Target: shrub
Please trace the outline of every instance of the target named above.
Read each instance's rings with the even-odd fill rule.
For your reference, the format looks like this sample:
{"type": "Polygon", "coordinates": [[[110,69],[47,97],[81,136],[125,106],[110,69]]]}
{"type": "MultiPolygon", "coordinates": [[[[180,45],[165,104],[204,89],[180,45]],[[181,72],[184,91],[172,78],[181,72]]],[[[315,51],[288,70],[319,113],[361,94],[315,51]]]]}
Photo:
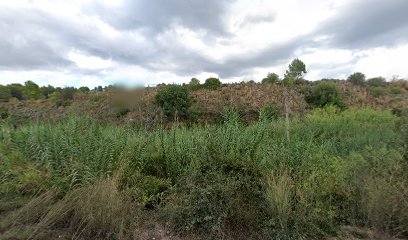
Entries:
{"type": "Polygon", "coordinates": [[[373,87],[380,87],[385,85],[386,83],[386,82],[385,78],[381,77],[374,77],[376,78],[371,78],[366,81],[367,85],[373,87]]]}
{"type": "Polygon", "coordinates": [[[215,90],[221,88],[222,84],[220,80],[217,78],[208,78],[205,82],[203,86],[204,86],[204,88],[211,90],[215,90]]]}
{"type": "Polygon", "coordinates": [[[261,174],[254,165],[249,162],[245,162],[235,158],[214,156],[209,159],[204,159],[198,162],[196,166],[191,170],[170,196],[168,201],[165,206],[165,211],[167,218],[171,220],[172,227],[180,232],[198,232],[202,234],[211,234],[206,238],[219,238],[221,233],[230,227],[249,232],[257,232],[261,222],[267,220],[267,207],[265,203],[264,193],[265,189],[261,174]]]}
{"type": "Polygon", "coordinates": [[[360,72],[356,72],[352,74],[347,78],[347,81],[352,83],[352,84],[361,86],[365,84],[365,82],[366,78],[364,74],[360,72]]]}
{"type": "Polygon", "coordinates": [[[390,93],[393,94],[398,95],[396,94],[401,94],[401,88],[397,86],[395,86],[390,89],[390,93]]]}
{"type": "Polygon", "coordinates": [[[280,78],[279,80],[279,75],[275,73],[268,73],[267,77],[262,80],[262,84],[276,83],[279,82],[280,78]]]}
{"type": "Polygon", "coordinates": [[[9,116],[8,109],[4,106],[0,106],[0,119],[5,119],[9,116]]]}
{"type": "Polygon", "coordinates": [[[156,103],[161,107],[167,117],[173,119],[177,117],[181,119],[186,119],[188,116],[189,109],[192,104],[192,100],[189,94],[188,89],[184,86],[173,84],[172,85],[168,85],[161,87],[157,94],[155,98],[156,103]]]}
{"type": "Polygon", "coordinates": [[[333,105],[338,107],[343,110],[346,106],[342,97],[339,92],[335,83],[329,82],[320,82],[312,87],[311,92],[305,98],[306,102],[315,107],[324,107],[327,105],[333,105]]]}
{"type": "Polygon", "coordinates": [[[371,88],[370,89],[370,93],[375,97],[379,97],[385,95],[386,91],[385,91],[384,87],[373,87],[371,88]]]}

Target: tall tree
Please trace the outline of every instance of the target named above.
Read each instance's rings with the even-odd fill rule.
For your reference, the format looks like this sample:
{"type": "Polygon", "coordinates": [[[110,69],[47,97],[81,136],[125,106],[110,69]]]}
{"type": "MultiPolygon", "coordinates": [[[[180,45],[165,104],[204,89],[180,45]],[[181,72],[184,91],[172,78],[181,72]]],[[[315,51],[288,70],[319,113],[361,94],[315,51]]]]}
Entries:
{"type": "Polygon", "coordinates": [[[287,70],[286,71],[283,82],[284,84],[284,105],[285,109],[286,127],[286,136],[289,143],[290,141],[290,108],[291,98],[289,93],[289,89],[297,79],[302,79],[307,72],[306,70],[306,66],[302,61],[297,58],[296,57],[289,65],[287,70]]]}

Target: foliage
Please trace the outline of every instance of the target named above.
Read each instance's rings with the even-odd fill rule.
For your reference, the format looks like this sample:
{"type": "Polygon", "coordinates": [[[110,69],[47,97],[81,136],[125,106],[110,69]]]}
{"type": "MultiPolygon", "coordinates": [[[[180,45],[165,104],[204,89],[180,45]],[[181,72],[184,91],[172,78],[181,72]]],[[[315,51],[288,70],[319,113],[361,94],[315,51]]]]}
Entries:
{"type": "Polygon", "coordinates": [[[373,87],[382,87],[386,85],[386,81],[385,78],[381,77],[374,77],[376,78],[371,78],[366,81],[367,85],[373,87]]]}
{"type": "Polygon", "coordinates": [[[292,84],[295,80],[303,78],[303,76],[307,73],[306,69],[306,65],[300,59],[296,58],[288,65],[288,71],[287,69],[284,78],[284,82],[288,84],[292,84]]]}
{"type": "Polygon", "coordinates": [[[384,88],[385,87],[379,86],[377,87],[372,87],[369,89],[371,94],[375,97],[379,97],[384,96],[386,92],[384,88]]]}
{"type": "Polygon", "coordinates": [[[268,73],[267,77],[262,80],[262,84],[276,83],[280,81],[279,75],[275,73],[268,73]]]}
{"type": "Polygon", "coordinates": [[[189,83],[188,86],[189,86],[191,90],[198,90],[201,86],[200,81],[196,78],[192,78],[189,83]]]}
{"type": "Polygon", "coordinates": [[[33,82],[31,81],[26,81],[23,90],[23,94],[27,97],[25,98],[37,99],[41,98],[41,91],[39,86],[33,82]]]}
{"type": "Polygon", "coordinates": [[[217,78],[212,78],[214,77],[206,79],[205,83],[203,84],[204,88],[211,90],[215,90],[221,88],[222,84],[220,80],[217,78]]]}
{"type": "Polygon", "coordinates": [[[101,124],[92,119],[72,117],[57,123],[34,123],[16,128],[6,122],[0,125],[0,239],[17,232],[26,234],[21,239],[55,239],[49,233],[66,234],[66,238],[131,239],[139,237],[140,222],[158,221],[154,217],[156,213],[164,218],[162,224],[170,223],[169,228],[181,234],[200,234],[200,238],[259,239],[324,239],[337,233],[340,225],[368,226],[402,238],[408,236],[407,163],[405,158],[407,129],[402,109],[397,117],[389,111],[366,109],[349,109],[340,112],[333,108],[317,108],[301,119],[292,119],[291,142],[285,141],[285,125],[283,120],[260,121],[251,125],[243,125],[232,112],[222,124],[201,126],[165,128],[158,127],[152,131],[101,124]],[[31,199],[13,208],[6,204],[22,198],[31,199]]]}
{"type": "Polygon", "coordinates": [[[155,98],[156,102],[162,109],[167,117],[173,119],[176,117],[182,119],[186,119],[188,116],[189,109],[192,103],[191,97],[190,97],[188,89],[184,86],[174,84],[168,85],[161,87],[155,98]]]}
{"type": "Polygon", "coordinates": [[[0,119],[5,119],[9,116],[8,109],[4,106],[0,106],[0,119]]]}
{"type": "Polygon", "coordinates": [[[79,88],[78,87],[78,91],[84,93],[89,93],[90,91],[90,89],[88,87],[84,86],[79,88]]]}
{"type": "Polygon", "coordinates": [[[366,78],[364,74],[360,72],[356,72],[352,74],[347,78],[347,81],[355,85],[357,85],[361,86],[365,84],[366,78]]]}
{"type": "Polygon", "coordinates": [[[401,94],[401,88],[399,86],[395,86],[391,88],[390,91],[391,94],[396,94],[394,95],[398,94],[401,94]]]}
{"type": "Polygon", "coordinates": [[[331,82],[321,82],[317,84],[313,86],[312,85],[311,91],[305,98],[306,102],[315,107],[324,107],[328,105],[332,105],[341,108],[339,109],[344,109],[346,106],[344,101],[335,83],[331,82]]]}
{"type": "Polygon", "coordinates": [[[282,111],[279,107],[271,105],[266,105],[261,108],[259,112],[259,121],[267,121],[276,120],[282,116],[282,111]]]}

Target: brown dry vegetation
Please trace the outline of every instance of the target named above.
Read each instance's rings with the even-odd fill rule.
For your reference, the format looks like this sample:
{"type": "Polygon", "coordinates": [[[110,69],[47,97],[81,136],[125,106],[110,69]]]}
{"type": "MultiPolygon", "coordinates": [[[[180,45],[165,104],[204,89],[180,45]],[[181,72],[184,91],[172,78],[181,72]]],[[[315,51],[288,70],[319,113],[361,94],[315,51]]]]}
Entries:
{"type": "MultiPolygon", "coordinates": [[[[101,93],[76,94],[75,98],[65,106],[58,106],[56,99],[31,100],[19,101],[15,99],[7,103],[0,103],[5,106],[17,125],[21,123],[38,119],[45,119],[51,121],[63,118],[74,113],[80,115],[89,115],[104,122],[123,124],[131,124],[148,127],[165,120],[159,107],[154,104],[154,99],[159,87],[128,91],[114,90],[101,93]]],[[[265,106],[273,106],[279,109],[283,109],[283,85],[277,84],[239,83],[241,84],[228,84],[217,90],[198,89],[190,93],[193,99],[192,111],[196,117],[195,121],[201,123],[213,123],[219,121],[227,108],[232,108],[239,110],[245,122],[252,122],[257,120],[261,108],[265,106]]],[[[348,107],[367,107],[383,109],[408,108],[408,82],[400,80],[388,83],[382,89],[383,94],[379,96],[374,94],[372,89],[367,86],[357,86],[345,81],[335,81],[348,107]]],[[[304,98],[304,91],[314,84],[312,81],[294,85],[290,91],[291,105],[291,115],[296,116],[302,116],[310,110],[304,98]]]]}

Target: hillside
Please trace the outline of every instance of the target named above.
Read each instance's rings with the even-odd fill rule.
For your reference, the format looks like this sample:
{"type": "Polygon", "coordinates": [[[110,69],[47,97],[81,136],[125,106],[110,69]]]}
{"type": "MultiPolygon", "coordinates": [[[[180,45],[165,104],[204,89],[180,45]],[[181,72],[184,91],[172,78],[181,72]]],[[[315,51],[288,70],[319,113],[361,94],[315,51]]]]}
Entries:
{"type": "MultiPolygon", "coordinates": [[[[154,98],[161,86],[157,87],[132,90],[109,90],[97,93],[78,93],[74,95],[72,100],[68,99],[62,105],[56,97],[46,99],[21,101],[14,99],[0,105],[14,120],[16,124],[43,118],[48,121],[56,120],[72,114],[89,115],[101,121],[122,124],[131,123],[137,125],[153,125],[162,121],[170,121],[174,119],[166,119],[162,116],[160,108],[154,103],[154,98]]],[[[283,86],[278,84],[240,83],[238,84],[226,84],[215,90],[210,90],[202,88],[190,91],[193,101],[191,115],[192,122],[205,123],[212,123],[220,121],[226,110],[232,108],[238,110],[245,122],[252,122],[257,120],[261,109],[267,105],[283,112],[283,86]]],[[[357,108],[368,107],[380,109],[402,109],[408,107],[408,82],[401,80],[394,82],[390,82],[381,87],[357,86],[345,81],[329,81],[335,83],[347,107],[353,107],[357,108]]],[[[289,93],[291,101],[290,107],[292,116],[301,116],[308,112],[311,108],[305,100],[305,96],[311,87],[319,82],[305,82],[292,86],[289,93]]]]}

